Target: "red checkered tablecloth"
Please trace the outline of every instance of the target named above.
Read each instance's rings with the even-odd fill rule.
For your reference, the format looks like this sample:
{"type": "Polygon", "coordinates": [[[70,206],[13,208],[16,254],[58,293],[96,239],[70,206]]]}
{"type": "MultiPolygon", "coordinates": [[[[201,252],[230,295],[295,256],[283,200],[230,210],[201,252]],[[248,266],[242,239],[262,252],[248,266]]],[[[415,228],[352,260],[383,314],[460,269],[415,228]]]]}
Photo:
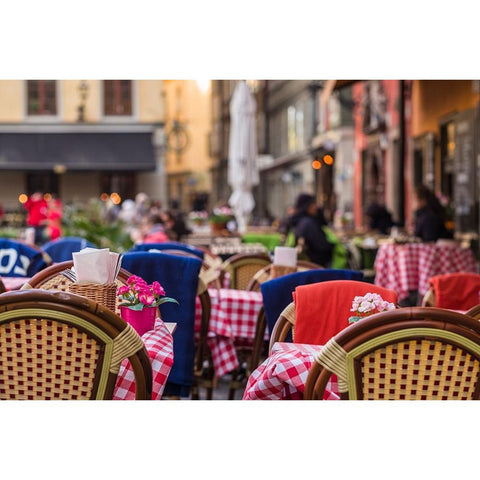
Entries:
{"type": "MultiPolygon", "coordinates": [[[[269,400],[302,399],[306,381],[310,368],[322,346],[314,345],[277,342],[273,347],[270,355],[250,376],[244,393],[243,400],[269,400]]],[[[337,382],[332,377],[325,391],[324,400],[338,400],[339,398],[337,382]]]]}
{"type": "MultiPolygon", "coordinates": [[[[155,325],[154,330],[145,333],[142,337],[151,360],[153,377],[152,394],[152,400],[160,400],[162,396],[167,379],[173,364],[173,339],[167,328],[162,320],[157,318],[155,325]]],[[[122,363],[119,372],[113,398],[115,400],[135,400],[135,381],[133,371],[129,362],[126,358],[122,363]]]]}
{"type": "Polygon", "coordinates": [[[397,291],[399,301],[408,297],[410,291],[417,291],[423,296],[429,289],[429,279],[433,276],[441,274],[460,272],[476,272],[475,258],[471,249],[466,249],[454,243],[435,244],[408,243],[410,244],[385,244],[380,246],[375,261],[375,284],[397,291]]]}
{"type": "Polygon", "coordinates": [[[24,283],[30,280],[30,277],[1,277],[1,279],[7,291],[17,290],[21,288],[24,283]]]}
{"type": "MultiPolygon", "coordinates": [[[[220,377],[237,368],[239,364],[235,349],[236,342],[253,341],[258,314],[263,302],[261,293],[230,289],[209,289],[211,301],[211,313],[208,340],[208,344],[212,354],[212,358],[216,376],[220,377]]],[[[197,331],[200,327],[201,315],[201,306],[197,297],[196,306],[196,315],[195,322],[197,331]]]]}

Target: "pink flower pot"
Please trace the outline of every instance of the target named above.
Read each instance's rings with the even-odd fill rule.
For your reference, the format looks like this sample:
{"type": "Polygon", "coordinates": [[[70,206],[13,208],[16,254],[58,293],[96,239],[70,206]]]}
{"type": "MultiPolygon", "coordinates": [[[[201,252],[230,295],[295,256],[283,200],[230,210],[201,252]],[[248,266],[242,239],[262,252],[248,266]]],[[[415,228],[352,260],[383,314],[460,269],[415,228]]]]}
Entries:
{"type": "Polygon", "coordinates": [[[135,329],[140,336],[141,336],[146,332],[154,329],[157,307],[144,307],[143,310],[133,310],[127,307],[123,306],[121,308],[121,317],[135,329]]]}

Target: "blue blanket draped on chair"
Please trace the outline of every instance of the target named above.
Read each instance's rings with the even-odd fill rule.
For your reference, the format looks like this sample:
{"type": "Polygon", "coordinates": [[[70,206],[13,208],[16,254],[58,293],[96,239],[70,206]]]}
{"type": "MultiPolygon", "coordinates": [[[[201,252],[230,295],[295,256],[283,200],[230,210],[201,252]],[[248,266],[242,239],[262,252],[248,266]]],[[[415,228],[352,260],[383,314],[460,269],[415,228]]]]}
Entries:
{"type": "Polygon", "coordinates": [[[193,378],[194,354],[195,350],[194,337],[195,301],[197,293],[199,273],[202,263],[200,259],[153,252],[129,252],[124,255],[121,266],[133,274],[141,277],[149,284],[156,280],[165,288],[166,296],[175,298],[180,304],[166,303],[160,305],[161,316],[164,321],[177,322],[177,328],[173,335],[174,362],[164,391],[164,395],[178,395],[182,397],[188,397],[193,378]]]}
{"type": "Polygon", "coordinates": [[[53,262],[58,263],[65,261],[71,261],[73,258],[72,253],[77,252],[87,247],[98,248],[94,244],[80,237],[63,237],[56,240],[50,241],[42,246],[42,250],[48,254],[52,258],[53,262]]]}
{"type": "MultiPolygon", "coordinates": [[[[355,280],[359,281],[363,280],[363,273],[359,271],[340,269],[315,269],[286,275],[265,282],[261,284],[261,288],[268,329],[270,335],[277,320],[282,312],[293,300],[292,294],[297,286],[302,285],[334,280],[355,280]]],[[[290,333],[286,340],[291,341],[290,333]]]]}
{"type": "Polygon", "coordinates": [[[129,252],[147,251],[156,250],[181,250],[193,254],[203,260],[204,258],[204,252],[184,243],[174,242],[164,242],[160,243],[147,243],[137,244],[132,247],[129,252]]]}
{"type": "Polygon", "coordinates": [[[8,277],[31,277],[35,274],[43,269],[51,263],[50,258],[41,251],[21,242],[7,239],[0,239],[0,275],[8,277]]]}

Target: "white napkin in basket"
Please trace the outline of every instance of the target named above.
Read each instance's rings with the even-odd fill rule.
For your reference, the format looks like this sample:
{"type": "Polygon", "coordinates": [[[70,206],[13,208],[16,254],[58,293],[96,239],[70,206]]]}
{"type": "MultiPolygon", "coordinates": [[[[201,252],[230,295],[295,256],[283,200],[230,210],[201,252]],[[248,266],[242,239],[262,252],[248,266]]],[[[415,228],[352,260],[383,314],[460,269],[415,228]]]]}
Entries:
{"type": "Polygon", "coordinates": [[[97,249],[88,247],[78,252],[73,252],[73,261],[78,283],[91,283],[104,284],[109,283],[110,277],[110,272],[111,258],[109,249],[97,249]]]}

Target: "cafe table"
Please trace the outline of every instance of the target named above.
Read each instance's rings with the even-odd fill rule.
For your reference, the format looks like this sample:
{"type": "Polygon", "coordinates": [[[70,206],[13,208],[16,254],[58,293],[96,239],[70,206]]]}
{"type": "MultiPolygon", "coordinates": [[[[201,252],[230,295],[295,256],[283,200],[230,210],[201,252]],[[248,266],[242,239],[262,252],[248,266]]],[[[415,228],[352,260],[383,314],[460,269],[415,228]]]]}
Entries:
{"type": "MultiPolygon", "coordinates": [[[[143,334],[142,339],[145,345],[151,361],[153,382],[152,385],[152,400],[160,400],[162,396],[173,362],[173,341],[172,334],[175,328],[175,324],[169,323],[165,323],[158,317],[155,323],[154,329],[143,334]]],[[[120,368],[113,396],[113,400],[135,400],[135,380],[132,368],[128,359],[124,359],[120,368]]]]}
{"type": "Polygon", "coordinates": [[[471,249],[462,247],[455,242],[444,242],[440,241],[436,243],[406,243],[402,244],[390,243],[380,245],[375,260],[375,284],[396,291],[400,301],[408,297],[410,291],[418,291],[422,297],[429,290],[429,279],[433,276],[443,274],[459,272],[476,272],[475,258],[471,249]]]}
{"type": "MultiPolygon", "coordinates": [[[[318,345],[278,342],[273,345],[269,356],[249,377],[242,400],[302,400],[305,386],[309,371],[322,347],[318,345]]],[[[327,385],[324,396],[324,400],[340,400],[336,379],[332,376],[327,385]]]]}
{"type": "MultiPolygon", "coordinates": [[[[263,304],[262,292],[253,292],[241,290],[208,288],[211,301],[211,312],[207,342],[211,352],[213,364],[216,376],[220,377],[238,367],[239,363],[235,348],[237,344],[253,343],[258,314],[263,304]]],[[[201,315],[201,305],[197,296],[195,316],[195,330],[200,331],[201,315]]]]}

